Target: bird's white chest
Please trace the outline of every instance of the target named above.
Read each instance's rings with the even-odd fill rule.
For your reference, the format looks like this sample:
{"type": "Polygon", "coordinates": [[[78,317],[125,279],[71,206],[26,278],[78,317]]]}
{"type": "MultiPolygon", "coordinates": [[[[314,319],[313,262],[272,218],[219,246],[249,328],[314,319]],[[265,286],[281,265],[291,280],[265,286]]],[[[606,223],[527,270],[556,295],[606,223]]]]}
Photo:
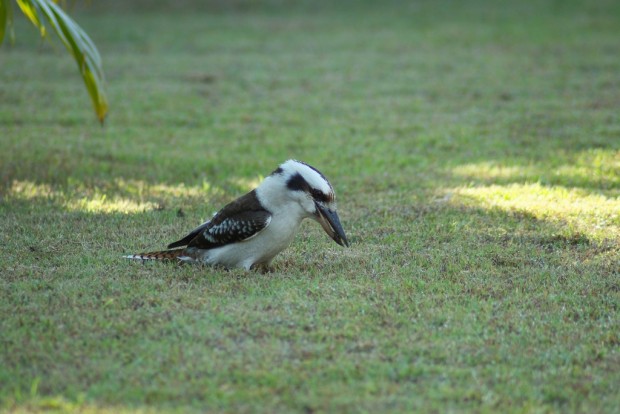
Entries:
{"type": "Polygon", "coordinates": [[[281,212],[277,212],[273,214],[270,224],[262,231],[255,236],[244,241],[209,250],[203,252],[201,260],[208,264],[222,265],[226,267],[242,267],[249,270],[252,265],[259,264],[269,264],[276,255],[289,246],[298,230],[303,217],[293,214],[285,214],[281,212]]]}

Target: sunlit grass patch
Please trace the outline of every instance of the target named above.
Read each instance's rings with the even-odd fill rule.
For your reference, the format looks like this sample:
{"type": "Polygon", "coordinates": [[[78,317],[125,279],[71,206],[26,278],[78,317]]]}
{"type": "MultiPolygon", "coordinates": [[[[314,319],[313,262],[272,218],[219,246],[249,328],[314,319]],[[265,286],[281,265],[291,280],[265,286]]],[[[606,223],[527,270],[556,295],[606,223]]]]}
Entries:
{"type": "Polygon", "coordinates": [[[5,198],[26,201],[48,201],[69,211],[78,211],[92,213],[123,213],[128,214],[148,211],[162,208],[162,204],[176,200],[201,199],[223,192],[207,182],[194,186],[187,186],[182,183],[177,185],[161,184],[150,184],[140,180],[125,180],[120,178],[102,186],[88,187],[74,179],[69,180],[68,186],[58,187],[47,184],[28,181],[14,181],[7,193],[5,198]]]}
{"type": "Polygon", "coordinates": [[[53,189],[51,185],[45,184],[40,184],[30,181],[14,181],[7,194],[7,198],[12,198],[24,200],[31,200],[47,198],[52,199],[59,196],[59,192],[53,189]]]}
{"type": "Polygon", "coordinates": [[[465,164],[455,167],[452,171],[456,176],[472,179],[483,180],[526,179],[534,176],[535,172],[534,168],[530,166],[513,166],[501,164],[493,161],[485,161],[477,163],[471,163],[465,164]]]}
{"type": "Polygon", "coordinates": [[[556,186],[547,186],[536,183],[531,184],[518,184],[463,187],[452,190],[454,196],[451,202],[474,207],[480,207],[490,209],[497,208],[510,212],[525,212],[537,219],[548,221],[567,226],[567,230],[573,230],[597,239],[618,239],[620,235],[620,199],[597,194],[593,194],[579,189],[556,186]]]}
{"type": "Polygon", "coordinates": [[[92,213],[124,213],[126,214],[140,212],[151,210],[158,207],[155,203],[149,202],[141,203],[119,197],[108,197],[104,194],[96,194],[91,197],[85,197],[73,200],[69,200],[64,203],[65,207],[70,211],[78,211],[92,213]]]}
{"type": "Polygon", "coordinates": [[[554,174],[560,177],[567,177],[567,182],[571,182],[578,186],[586,182],[591,187],[599,188],[602,190],[609,190],[612,196],[620,196],[620,151],[616,151],[597,149],[584,151],[577,154],[573,162],[559,166],[554,170],[554,174]]]}
{"type": "Polygon", "coordinates": [[[474,182],[496,183],[529,182],[537,182],[568,187],[578,187],[603,193],[609,196],[620,196],[620,150],[590,149],[569,155],[560,150],[556,153],[544,164],[537,164],[532,162],[528,164],[512,164],[492,160],[460,165],[452,169],[452,173],[458,177],[468,179],[474,182]]]}
{"type": "Polygon", "coordinates": [[[8,199],[22,200],[34,202],[38,200],[46,200],[62,207],[70,211],[79,211],[91,213],[133,213],[146,211],[156,208],[156,204],[152,202],[141,202],[116,195],[110,195],[103,193],[96,189],[77,191],[75,188],[67,191],[60,189],[56,189],[47,184],[39,184],[29,181],[15,181],[7,194],[8,199]]]}

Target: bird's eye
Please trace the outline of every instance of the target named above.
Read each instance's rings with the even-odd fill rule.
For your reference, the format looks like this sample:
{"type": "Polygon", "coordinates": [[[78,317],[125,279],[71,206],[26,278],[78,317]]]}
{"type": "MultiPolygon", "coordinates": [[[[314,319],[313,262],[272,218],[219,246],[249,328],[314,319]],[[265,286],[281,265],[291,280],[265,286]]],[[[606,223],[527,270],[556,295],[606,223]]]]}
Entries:
{"type": "Polygon", "coordinates": [[[328,200],[328,196],[327,196],[322,192],[316,189],[311,189],[311,191],[310,192],[314,200],[322,202],[327,202],[328,200]]]}

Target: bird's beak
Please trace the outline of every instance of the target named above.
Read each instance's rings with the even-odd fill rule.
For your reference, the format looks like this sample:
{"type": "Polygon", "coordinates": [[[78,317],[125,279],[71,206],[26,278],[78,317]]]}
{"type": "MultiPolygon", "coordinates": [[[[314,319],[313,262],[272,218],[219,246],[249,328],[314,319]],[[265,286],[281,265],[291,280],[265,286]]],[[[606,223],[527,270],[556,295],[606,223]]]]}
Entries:
{"type": "Polygon", "coordinates": [[[349,244],[339,219],[337,212],[329,209],[317,201],[316,206],[317,210],[316,219],[321,225],[327,234],[339,245],[349,247],[349,244]]]}

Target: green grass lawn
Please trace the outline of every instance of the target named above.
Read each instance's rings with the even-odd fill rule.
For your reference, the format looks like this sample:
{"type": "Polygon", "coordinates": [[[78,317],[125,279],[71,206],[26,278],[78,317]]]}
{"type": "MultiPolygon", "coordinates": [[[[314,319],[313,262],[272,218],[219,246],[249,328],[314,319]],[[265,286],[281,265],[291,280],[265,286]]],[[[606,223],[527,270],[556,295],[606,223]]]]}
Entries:
{"type": "Polygon", "coordinates": [[[99,127],[74,65],[59,43],[41,45],[35,30],[18,17],[15,46],[0,49],[0,411],[17,412],[156,413],[179,412],[495,412],[538,413],[557,412],[618,413],[620,402],[620,6],[616,1],[421,1],[304,3],[242,1],[153,5],[149,2],[95,2],[72,13],[98,45],[104,59],[111,110],[105,127],[99,127]],[[154,263],[143,265],[121,259],[121,255],[163,248],[248,189],[288,158],[299,158],[323,170],[336,189],[341,220],[353,246],[345,250],[329,240],[316,223],[306,223],[291,247],[275,259],[273,272],[266,274],[154,263]]]}

